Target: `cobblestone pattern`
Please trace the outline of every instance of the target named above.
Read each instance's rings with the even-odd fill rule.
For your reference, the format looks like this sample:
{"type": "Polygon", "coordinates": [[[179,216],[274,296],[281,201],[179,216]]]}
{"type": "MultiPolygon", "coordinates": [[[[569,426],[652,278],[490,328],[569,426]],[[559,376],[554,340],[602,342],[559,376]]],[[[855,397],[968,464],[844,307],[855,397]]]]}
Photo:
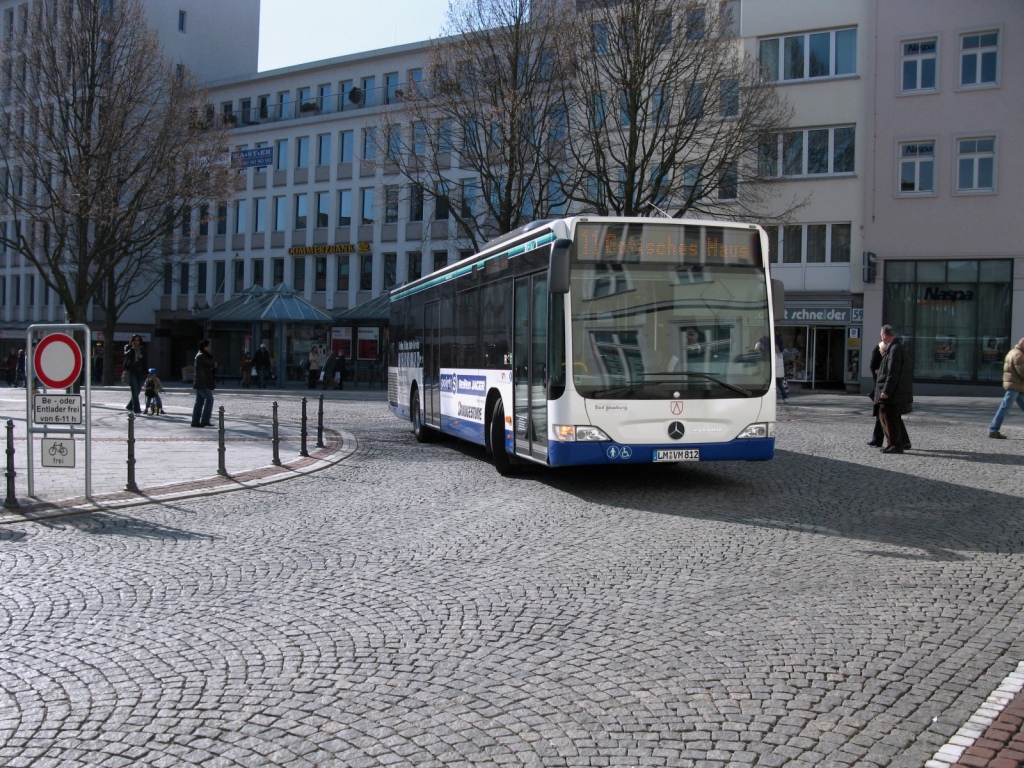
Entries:
{"type": "Polygon", "coordinates": [[[481,448],[450,442],[421,446],[381,403],[339,403],[334,415],[360,446],[347,461],[309,477],[229,494],[0,528],[0,762],[5,766],[355,766],[923,766],[1024,656],[1024,525],[1020,513],[1024,436],[1009,423],[1005,442],[985,438],[986,409],[917,413],[907,421],[915,450],[891,457],[864,446],[872,428],[866,398],[835,407],[789,409],[778,429],[778,455],[774,462],[538,472],[507,480],[493,472],[481,448]]]}

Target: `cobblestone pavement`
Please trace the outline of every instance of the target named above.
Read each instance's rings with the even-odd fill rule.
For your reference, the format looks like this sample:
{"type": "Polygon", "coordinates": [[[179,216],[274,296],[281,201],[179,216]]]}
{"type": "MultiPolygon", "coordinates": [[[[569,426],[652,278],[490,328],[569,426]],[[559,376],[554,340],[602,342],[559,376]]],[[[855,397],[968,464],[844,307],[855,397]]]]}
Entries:
{"type": "Polygon", "coordinates": [[[1024,421],[1010,414],[1000,442],[985,437],[997,399],[921,398],[908,424],[914,450],[891,457],[865,445],[872,427],[866,397],[797,394],[783,410],[774,462],[575,470],[502,479],[477,447],[451,442],[420,446],[377,394],[373,400],[331,400],[330,419],[355,438],[354,451],[344,461],[299,478],[235,492],[0,525],[0,765],[7,766],[699,766],[915,766],[973,760],[966,745],[951,744],[1024,658],[1024,525],[1021,516],[1024,421]]]}

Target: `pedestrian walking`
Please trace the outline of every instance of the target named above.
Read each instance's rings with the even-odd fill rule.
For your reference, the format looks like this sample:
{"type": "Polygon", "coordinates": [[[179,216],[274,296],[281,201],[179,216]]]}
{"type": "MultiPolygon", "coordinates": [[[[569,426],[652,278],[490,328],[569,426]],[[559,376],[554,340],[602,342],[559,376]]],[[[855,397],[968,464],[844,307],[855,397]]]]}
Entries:
{"type": "Polygon", "coordinates": [[[775,348],[776,382],[778,391],[781,396],[782,403],[788,403],[789,395],[789,390],[785,375],[785,365],[783,353],[781,346],[776,343],[775,348]]]}
{"type": "Polygon", "coordinates": [[[322,362],[322,358],[319,346],[314,344],[310,350],[307,364],[308,376],[307,384],[309,389],[314,389],[319,379],[322,362]]]}
{"type": "Polygon", "coordinates": [[[266,380],[270,365],[270,356],[265,343],[261,343],[253,358],[253,367],[256,369],[258,386],[262,389],[266,389],[266,380]]]}
{"type": "Polygon", "coordinates": [[[147,373],[144,348],[142,344],[142,337],[138,334],[134,334],[124,349],[124,369],[126,373],[131,394],[130,400],[124,408],[137,414],[141,414],[142,410],[139,399],[147,373]]]}
{"type": "Polygon", "coordinates": [[[193,386],[196,396],[192,417],[191,426],[195,428],[210,426],[214,400],[215,376],[217,365],[212,355],[211,348],[211,343],[209,339],[203,339],[199,343],[194,365],[195,371],[193,386]]]}
{"type": "Polygon", "coordinates": [[[1024,412],[1024,337],[1005,356],[1003,364],[1003,386],[1005,393],[1002,401],[989,427],[989,437],[996,439],[1005,439],[1005,435],[999,431],[1007,413],[1015,401],[1024,412]]]}
{"type": "Polygon", "coordinates": [[[22,348],[18,350],[16,361],[16,366],[13,386],[17,387],[26,386],[26,357],[25,350],[22,348]]]}
{"type": "Polygon", "coordinates": [[[6,380],[9,387],[15,387],[16,375],[18,361],[18,354],[13,350],[11,350],[6,359],[6,380]]]}
{"type": "Polygon", "coordinates": [[[241,374],[240,383],[242,388],[251,388],[251,377],[253,366],[253,359],[248,349],[244,351],[243,358],[239,369],[241,374]]]}
{"type": "Polygon", "coordinates": [[[913,391],[911,366],[906,361],[902,341],[896,336],[892,325],[883,325],[880,334],[886,347],[880,362],[875,388],[875,410],[879,417],[887,445],[881,450],[885,454],[900,454],[911,447],[901,415],[912,411],[913,391]]]}
{"type": "MultiPolygon", "coordinates": [[[[869,364],[869,368],[873,379],[873,386],[869,396],[874,401],[875,396],[875,389],[877,382],[878,371],[881,364],[881,361],[886,349],[885,341],[881,341],[874,347],[869,364]]],[[[878,414],[879,408],[873,408],[874,418],[874,427],[871,440],[869,440],[867,444],[874,447],[882,447],[884,444],[884,434],[880,418],[878,414]]]]}
{"type": "Polygon", "coordinates": [[[336,389],[336,384],[335,375],[337,363],[337,357],[333,349],[329,353],[324,363],[322,373],[320,377],[323,389],[327,390],[336,389]]]}

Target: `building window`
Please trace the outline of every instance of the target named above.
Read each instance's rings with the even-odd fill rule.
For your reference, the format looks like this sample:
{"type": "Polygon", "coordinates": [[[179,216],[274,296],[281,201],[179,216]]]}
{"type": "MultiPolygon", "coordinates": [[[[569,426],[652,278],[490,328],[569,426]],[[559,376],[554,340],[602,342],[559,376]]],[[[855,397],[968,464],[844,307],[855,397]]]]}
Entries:
{"type": "Polygon", "coordinates": [[[418,95],[423,95],[422,81],[423,77],[423,71],[419,68],[408,70],[408,82],[412,92],[418,95]]]}
{"type": "Polygon", "coordinates": [[[931,38],[924,40],[902,42],[902,71],[901,88],[902,92],[907,93],[935,90],[937,85],[937,38],[931,38]]]}
{"type": "Polygon", "coordinates": [[[738,169],[736,164],[732,163],[721,170],[718,186],[718,196],[719,200],[736,200],[738,197],[738,169]]]}
{"type": "Polygon", "coordinates": [[[783,240],[782,259],[784,264],[790,264],[794,263],[798,264],[802,262],[803,227],[799,225],[791,225],[783,227],[783,240]]]}
{"type": "Polygon", "coordinates": [[[296,144],[296,169],[308,168],[309,164],[309,152],[310,140],[308,136],[297,137],[296,144]]]}
{"type": "MultiPolygon", "coordinates": [[[[782,264],[849,264],[851,249],[851,223],[846,223],[789,225],[781,228],[782,241],[781,246],[782,264]]],[[[769,262],[775,264],[779,263],[779,227],[772,226],[766,228],[769,242],[769,262]]]]}
{"type": "Polygon", "coordinates": [[[332,89],[330,84],[323,84],[318,87],[318,93],[317,106],[322,111],[329,111],[331,108],[331,93],[332,89]]]}
{"type": "Polygon", "coordinates": [[[252,284],[262,287],[264,286],[264,261],[261,259],[252,260],[252,284]]]}
{"type": "Polygon", "coordinates": [[[383,256],[383,290],[389,290],[394,287],[397,281],[397,253],[385,253],[383,256]]]}
{"type": "Polygon", "coordinates": [[[389,73],[385,75],[385,95],[384,93],[385,103],[389,104],[394,102],[399,99],[400,92],[398,87],[399,81],[399,77],[398,73],[389,73]]]}
{"type": "Polygon", "coordinates": [[[778,159],[782,155],[782,176],[825,175],[852,173],[854,169],[855,137],[855,127],[845,127],[808,129],[785,132],[762,143],[759,153],[759,169],[763,175],[776,176],[779,170],[778,159]]]}
{"type": "Polygon", "coordinates": [[[720,116],[724,118],[735,117],[739,115],[740,99],[740,91],[739,80],[735,78],[728,78],[720,82],[719,88],[720,108],[720,116]]]}
{"type": "Polygon", "coordinates": [[[327,257],[316,257],[314,260],[314,290],[320,292],[326,291],[327,257]]]}
{"type": "MultiPolygon", "coordinates": [[[[162,293],[166,296],[172,295],[173,291],[173,265],[166,262],[163,267],[162,293]]],[[[14,303],[16,307],[20,304],[18,293],[19,289],[18,276],[15,276],[13,285],[15,289],[14,294],[14,303]]]]}
{"type": "Polygon", "coordinates": [[[258,198],[254,200],[253,211],[253,233],[264,233],[266,224],[266,198],[258,198]]]}
{"type": "Polygon", "coordinates": [[[183,10],[179,10],[178,15],[178,30],[183,33],[186,32],[186,25],[187,13],[183,10]]]}
{"type": "Polygon", "coordinates": [[[295,207],[294,230],[305,230],[307,227],[308,205],[308,196],[304,193],[295,196],[295,207]]]}
{"type": "Polygon", "coordinates": [[[433,271],[437,271],[443,268],[447,265],[447,261],[448,255],[447,251],[435,251],[432,253],[433,271]]]}
{"type": "Polygon", "coordinates": [[[217,208],[217,219],[216,234],[219,236],[226,236],[227,232],[227,203],[220,203],[217,208]]]}
{"type": "Polygon", "coordinates": [[[375,77],[366,77],[361,80],[362,86],[362,94],[363,104],[367,106],[372,106],[375,102],[376,92],[375,77]]]}
{"type": "Polygon", "coordinates": [[[376,128],[364,128],[363,133],[363,159],[369,162],[375,161],[376,157],[376,128]]]}
{"type": "Polygon", "coordinates": [[[276,141],[276,159],[275,170],[286,170],[288,166],[288,140],[286,139],[276,141]]]}
{"type": "Polygon", "coordinates": [[[990,137],[961,139],[957,140],[957,192],[983,192],[990,193],[995,191],[995,137],[990,137]]]}
{"type": "Polygon", "coordinates": [[[704,38],[706,31],[706,10],[701,7],[686,10],[686,38],[687,42],[696,42],[704,38]]]}
{"type": "Polygon", "coordinates": [[[993,31],[962,35],[960,39],[960,85],[964,87],[989,86],[997,84],[999,63],[998,50],[998,31],[993,31]]]}
{"type": "Polygon", "coordinates": [[[384,190],[385,196],[385,223],[396,223],[398,220],[399,198],[399,187],[395,185],[387,185],[384,190]]]}
{"type": "Polygon", "coordinates": [[[830,242],[830,261],[833,263],[850,263],[851,257],[851,239],[852,227],[851,223],[830,224],[831,231],[830,242]]]}
{"type": "Polygon", "coordinates": [[[843,76],[856,74],[857,42],[857,29],[851,28],[759,40],[759,61],[763,78],[772,82],[782,82],[843,76]]]}
{"type": "Polygon", "coordinates": [[[608,54],[608,43],[609,41],[607,24],[599,22],[592,25],[593,53],[598,56],[603,56],[608,54]]]}
{"type": "Polygon", "coordinates": [[[214,263],[215,270],[214,268],[215,275],[214,279],[215,285],[215,295],[223,295],[225,291],[226,275],[226,262],[222,260],[219,260],[214,263]]]}
{"type": "Polygon", "coordinates": [[[900,172],[899,194],[903,195],[926,194],[934,194],[934,141],[906,143],[900,145],[900,172]]]}
{"type": "Polygon", "coordinates": [[[205,296],[207,292],[207,278],[208,266],[205,261],[197,262],[197,273],[196,294],[200,297],[205,296]]]}
{"type": "Polygon", "coordinates": [[[200,205],[198,214],[199,218],[198,226],[199,228],[199,236],[204,237],[208,236],[209,232],[209,205],[204,203],[200,205]]]}
{"type": "Polygon", "coordinates": [[[293,288],[297,291],[305,291],[306,257],[296,257],[293,262],[293,288]]]}
{"type": "Polygon", "coordinates": [[[331,148],[331,134],[322,134],[318,136],[317,163],[320,166],[326,166],[330,164],[331,148]]]}
{"type": "Polygon", "coordinates": [[[338,255],[336,263],[337,273],[336,292],[347,292],[349,288],[349,278],[350,268],[348,255],[338,255]]]}
{"type": "Polygon", "coordinates": [[[411,282],[418,279],[422,276],[422,252],[409,252],[407,255],[407,282],[411,282]]]}
{"type": "Polygon", "coordinates": [[[278,286],[284,283],[284,274],[285,270],[284,265],[285,263],[283,258],[274,258],[272,261],[272,278],[274,287],[278,286]]]}
{"type": "Polygon", "coordinates": [[[339,132],[339,163],[351,163],[353,160],[353,131],[349,130],[339,132]]]}
{"type": "Polygon", "coordinates": [[[283,232],[286,228],[286,198],[283,196],[278,196],[274,198],[274,212],[273,231],[278,232],[283,232]]]}
{"type": "Polygon", "coordinates": [[[316,194],[317,205],[316,222],[316,228],[324,228],[328,227],[329,221],[330,193],[326,192],[316,194]]]}
{"type": "Polygon", "coordinates": [[[374,203],[374,193],[376,191],[372,188],[363,188],[361,191],[361,224],[366,225],[373,225],[375,220],[374,203]]]}
{"type": "Polygon", "coordinates": [[[439,221],[448,220],[450,213],[450,207],[448,197],[448,187],[446,182],[439,181],[435,183],[435,193],[434,197],[435,209],[435,214],[434,218],[439,221]]]}
{"type": "Polygon", "coordinates": [[[464,218],[470,218],[476,215],[477,199],[479,192],[479,186],[477,180],[473,179],[462,179],[460,183],[461,215],[464,218]]]}
{"type": "Polygon", "coordinates": [[[237,260],[233,262],[234,278],[234,283],[233,292],[237,294],[245,290],[245,284],[244,280],[245,272],[245,262],[241,260],[237,260]]]}
{"type": "Polygon", "coordinates": [[[339,213],[338,226],[350,226],[352,222],[352,194],[351,190],[339,190],[339,213]]]}
{"type": "Polygon", "coordinates": [[[422,222],[424,211],[424,189],[421,185],[415,184],[410,187],[409,220],[412,222],[422,222]]]}
{"type": "Polygon", "coordinates": [[[373,254],[360,254],[360,284],[359,289],[362,291],[372,291],[373,265],[373,254]]]}

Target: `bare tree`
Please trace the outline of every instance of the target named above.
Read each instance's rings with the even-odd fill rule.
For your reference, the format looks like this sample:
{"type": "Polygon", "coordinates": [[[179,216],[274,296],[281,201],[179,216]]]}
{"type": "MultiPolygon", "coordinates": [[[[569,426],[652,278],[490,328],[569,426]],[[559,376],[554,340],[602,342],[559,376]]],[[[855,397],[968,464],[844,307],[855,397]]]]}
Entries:
{"type": "MultiPolygon", "coordinates": [[[[793,111],[772,86],[764,81],[756,63],[744,56],[726,4],[704,0],[580,0],[573,38],[576,88],[565,91],[571,149],[578,175],[566,190],[578,205],[601,214],[649,216],[664,210],[674,217],[697,214],[738,219],[764,216],[759,204],[774,191],[775,180],[758,164],[758,151],[767,140],[789,123],[793,111]]],[[[793,200],[780,216],[784,218],[803,203],[793,200]]]]}
{"type": "MultiPolygon", "coordinates": [[[[4,178],[0,180],[0,241],[35,267],[64,304],[68,322],[86,322],[89,303],[97,299],[104,310],[105,338],[110,340],[119,315],[149,294],[166,267],[191,257],[187,249],[170,247],[173,228],[205,201],[225,199],[231,192],[225,133],[214,124],[203,93],[187,68],[164,58],[156,34],[148,29],[139,0],[49,0],[34,3],[23,29],[6,39],[0,52],[3,112],[0,121],[0,153],[4,178]]],[[[105,344],[105,379],[110,380],[114,347],[105,344]]]]}
{"type": "Polygon", "coordinates": [[[571,58],[561,55],[568,47],[568,27],[562,20],[572,6],[571,0],[552,0],[543,4],[524,0],[454,0],[449,8],[445,36],[432,46],[423,83],[411,83],[402,91],[399,109],[384,108],[377,142],[385,176],[395,175],[410,183],[415,206],[421,199],[434,200],[434,220],[454,218],[460,240],[477,251],[489,238],[512,230],[525,223],[565,209],[568,174],[555,171],[566,158],[568,119],[562,94],[571,84],[571,58]]]}

